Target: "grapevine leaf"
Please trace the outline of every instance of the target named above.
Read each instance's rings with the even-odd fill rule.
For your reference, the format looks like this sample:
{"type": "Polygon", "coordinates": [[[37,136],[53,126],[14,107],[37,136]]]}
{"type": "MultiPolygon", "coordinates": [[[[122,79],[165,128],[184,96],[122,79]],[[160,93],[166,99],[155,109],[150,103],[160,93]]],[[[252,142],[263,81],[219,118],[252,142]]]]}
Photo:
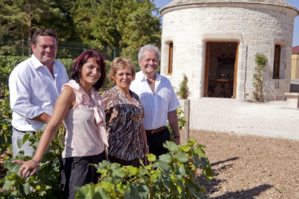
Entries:
{"type": "Polygon", "coordinates": [[[113,171],[113,175],[116,177],[122,178],[127,175],[126,174],[126,173],[124,169],[122,168],[117,168],[119,169],[114,169],[113,171]]]}
{"type": "Polygon", "coordinates": [[[165,171],[165,172],[169,172],[170,171],[170,167],[169,164],[165,163],[166,162],[159,161],[158,163],[159,167],[165,171]]]}
{"type": "Polygon", "coordinates": [[[130,184],[129,188],[129,192],[126,192],[125,194],[125,198],[128,199],[133,199],[140,198],[137,187],[135,186],[137,185],[131,184],[130,184]]]}
{"type": "Polygon", "coordinates": [[[159,160],[160,160],[167,163],[171,163],[172,159],[172,157],[168,154],[164,154],[159,156],[159,160]]]}
{"type": "Polygon", "coordinates": [[[192,157],[193,163],[196,168],[200,168],[200,161],[197,154],[195,153],[193,153],[192,157]]]}
{"type": "Polygon", "coordinates": [[[187,154],[181,151],[178,151],[177,156],[177,157],[179,161],[185,163],[186,161],[187,163],[189,159],[187,155],[187,154]]]}
{"type": "Polygon", "coordinates": [[[88,184],[87,184],[81,187],[74,187],[74,188],[77,192],[75,197],[80,199],[83,198],[93,198],[94,193],[95,189],[94,184],[92,183],[88,184]]]}
{"type": "Polygon", "coordinates": [[[130,176],[137,175],[138,171],[138,169],[137,168],[132,166],[128,166],[127,168],[127,172],[128,171],[130,176]]]}
{"type": "Polygon", "coordinates": [[[149,154],[148,156],[147,154],[148,161],[153,162],[157,161],[156,160],[156,156],[153,154],[149,154]]]}
{"type": "Polygon", "coordinates": [[[105,181],[103,181],[100,183],[100,187],[104,189],[105,191],[109,193],[113,191],[114,189],[114,185],[112,183],[105,181]]]}
{"type": "Polygon", "coordinates": [[[179,168],[179,171],[182,177],[184,177],[186,174],[186,170],[184,166],[182,164],[179,168]]]}
{"type": "Polygon", "coordinates": [[[162,145],[170,151],[172,152],[176,152],[180,149],[179,148],[175,143],[170,141],[167,141],[162,145]]]}
{"type": "Polygon", "coordinates": [[[13,160],[5,160],[4,165],[5,169],[6,168],[11,172],[15,173],[19,173],[19,170],[20,168],[22,166],[16,163],[14,163],[10,162],[13,160]]]}

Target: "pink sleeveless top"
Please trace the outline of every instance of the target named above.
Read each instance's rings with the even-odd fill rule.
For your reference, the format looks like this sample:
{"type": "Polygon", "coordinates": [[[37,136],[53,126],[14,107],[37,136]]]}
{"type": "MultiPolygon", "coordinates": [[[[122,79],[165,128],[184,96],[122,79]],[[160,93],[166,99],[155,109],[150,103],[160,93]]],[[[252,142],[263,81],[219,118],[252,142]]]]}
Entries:
{"type": "Polygon", "coordinates": [[[76,104],[69,111],[66,116],[64,120],[64,124],[66,129],[65,142],[65,148],[62,154],[62,158],[75,157],[80,157],[97,155],[103,152],[106,145],[108,147],[107,135],[105,125],[105,115],[103,110],[101,107],[102,102],[101,97],[97,92],[92,89],[91,92],[91,99],[87,94],[81,86],[73,80],[70,80],[69,83],[63,84],[62,90],[68,87],[72,88],[76,98],[76,104]]]}

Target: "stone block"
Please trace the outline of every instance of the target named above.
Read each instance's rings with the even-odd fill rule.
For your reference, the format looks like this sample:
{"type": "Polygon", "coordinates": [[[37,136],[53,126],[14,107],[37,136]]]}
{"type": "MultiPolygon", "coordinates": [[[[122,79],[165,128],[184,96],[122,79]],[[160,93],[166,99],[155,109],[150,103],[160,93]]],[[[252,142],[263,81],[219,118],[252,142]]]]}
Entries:
{"type": "Polygon", "coordinates": [[[290,108],[299,108],[299,93],[296,93],[286,92],[285,95],[287,99],[287,107],[290,108]]]}

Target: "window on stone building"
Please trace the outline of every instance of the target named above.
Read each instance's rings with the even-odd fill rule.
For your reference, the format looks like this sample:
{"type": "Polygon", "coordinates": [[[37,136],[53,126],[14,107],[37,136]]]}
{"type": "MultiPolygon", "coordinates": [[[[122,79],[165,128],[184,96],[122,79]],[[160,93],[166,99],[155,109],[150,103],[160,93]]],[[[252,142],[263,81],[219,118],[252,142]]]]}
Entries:
{"type": "Polygon", "coordinates": [[[273,79],[279,79],[280,77],[280,64],[281,50],[281,46],[279,45],[275,45],[274,59],[273,74],[273,79]]]}
{"type": "Polygon", "coordinates": [[[168,74],[172,74],[173,60],[173,43],[172,41],[169,45],[169,47],[168,54],[169,52],[168,57],[168,74]]]}

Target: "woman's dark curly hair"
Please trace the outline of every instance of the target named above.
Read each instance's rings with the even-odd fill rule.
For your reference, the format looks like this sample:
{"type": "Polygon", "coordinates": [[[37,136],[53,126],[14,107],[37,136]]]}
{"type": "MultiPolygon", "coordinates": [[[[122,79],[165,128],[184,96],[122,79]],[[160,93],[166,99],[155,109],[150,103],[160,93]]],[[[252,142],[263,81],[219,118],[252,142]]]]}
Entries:
{"type": "Polygon", "coordinates": [[[106,66],[105,62],[104,57],[103,55],[93,50],[87,50],[84,52],[77,58],[72,66],[71,71],[71,75],[70,79],[74,79],[78,84],[80,84],[81,74],[83,65],[86,63],[89,58],[95,58],[96,62],[100,67],[101,71],[101,75],[99,80],[92,86],[95,90],[99,90],[104,84],[106,79],[106,66]]]}

